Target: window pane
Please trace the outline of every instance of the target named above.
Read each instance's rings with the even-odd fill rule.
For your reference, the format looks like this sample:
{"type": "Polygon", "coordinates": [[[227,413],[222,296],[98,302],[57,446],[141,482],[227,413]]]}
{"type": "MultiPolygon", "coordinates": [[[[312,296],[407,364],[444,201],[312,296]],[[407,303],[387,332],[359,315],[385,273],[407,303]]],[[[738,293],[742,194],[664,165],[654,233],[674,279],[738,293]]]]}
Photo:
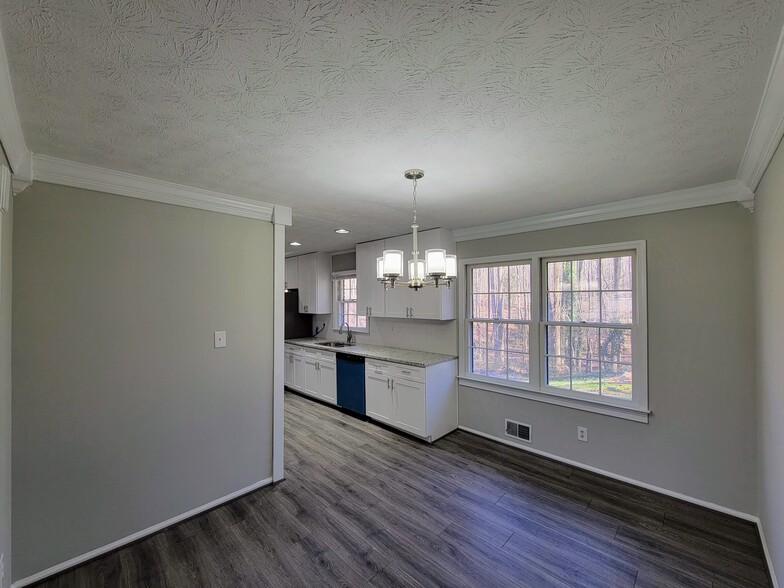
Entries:
{"type": "MultiPolygon", "coordinates": [[[[599,340],[599,327],[572,327],[571,332],[571,357],[584,360],[598,360],[600,351],[599,340]]],[[[598,364],[597,367],[597,373],[598,375],[598,364]]]]}
{"type": "Polygon", "coordinates": [[[492,318],[490,310],[490,301],[489,294],[475,294],[473,297],[473,318],[492,318]]]}
{"type": "Polygon", "coordinates": [[[599,282],[600,274],[599,259],[584,259],[572,261],[573,290],[578,291],[599,290],[599,282]]]}
{"type": "Polygon", "coordinates": [[[367,318],[361,315],[357,317],[357,327],[360,328],[367,328],[367,318]]]}
{"type": "Polygon", "coordinates": [[[601,394],[605,396],[627,399],[632,399],[632,373],[631,366],[621,364],[601,362],[601,375],[602,379],[601,394]]]}
{"type": "Polygon", "coordinates": [[[602,304],[602,322],[607,323],[632,324],[632,292],[628,291],[626,292],[601,292],[602,304]]]}
{"type": "Polygon", "coordinates": [[[472,346],[486,348],[487,346],[487,323],[472,323],[472,346]]]}
{"type": "Polygon", "coordinates": [[[566,261],[564,262],[547,262],[548,282],[548,291],[571,291],[571,261],[566,261]]]}
{"type": "Polygon", "coordinates": [[[508,352],[508,379],[513,381],[528,382],[529,380],[529,354],[508,352]]]}
{"type": "Polygon", "coordinates": [[[507,343],[509,351],[515,351],[527,353],[529,352],[529,325],[512,324],[508,325],[507,338],[508,336],[507,343]]]}
{"type": "Polygon", "coordinates": [[[632,354],[631,329],[615,329],[601,328],[601,361],[608,362],[632,363],[632,354]]]}
{"type": "Polygon", "coordinates": [[[356,302],[351,302],[346,304],[346,313],[354,315],[357,314],[356,302]]]}
{"type": "Polygon", "coordinates": [[[600,365],[598,361],[590,361],[573,359],[571,364],[572,372],[572,389],[578,391],[595,394],[599,394],[600,390],[600,365]]]}
{"type": "Polygon", "coordinates": [[[487,375],[491,377],[497,377],[506,379],[507,375],[506,366],[506,351],[497,351],[487,350],[487,375]]]}
{"type": "Polygon", "coordinates": [[[572,295],[572,320],[575,322],[593,322],[595,323],[600,321],[600,310],[599,305],[600,299],[599,292],[574,292],[572,295]]]}
{"type": "Polygon", "coordinates": [[[488,268],[472,268],[472,291],[475,293],[489,293],[488,276],[488,268]]]}
{"type": "Polygon", "coordinates": [[[503,319],[505,320],[509,319],[509,295],[504,293],[505,294],[490,294],[490,317],[496,319],[503,319]]]}
{"type": "Polygon", "coordinates": [[[509,283],[508,266],[500,266],[488,268],[489,290],[490,293],[500,293],[509,291],[509,283]]]}
{"type": "Polygon", "coordinates": [[[570,327],[562,326],[547,326],[547,355],[570,356],[571,354],[570,343],[570,327]]]}
{"type": "Polygon", "coordinates": [[[570,360],[564,358],[548,357],[547,364],[547,381],[548,385],[559,388],[570,389],[570,360]]]}
{"type": "Polygon", "coordinates": [[[480,375],[487,375],[487,368],[486,349],[474,348],[472,351],[472,373],[480,375]]]}
{"type": "Polygon", "coordinates": [[[601,270],[602,290],[632,290],[632,256],[616,257],[603,258],[600,260],[601,266],[601,270]]]}
{"type": "Polygon", "coordinates": [[[487,323],[487,348],[495,350],[506,350],[506,324],[487,323]]]}
{"type": "Polygon", "coordinates": [[[509,267],[510,292],[531,292],[530,273],[530,265],[526,264],[522,264],[520,265],[513,265],[509,267]]]}
{"type": "Polygon", "coordinates": [[[548,320],[557,321],[571,321],[571,315],[572,311],[571,302],[571,293],[548,293],[548,305],[547,314],[548,320]]]}
{"type": "Polygon", "coordinates": [[[510,307],[509,312],[511,320],[531,320],[531,293],[525,293],[523,294],[510,294],[510,307]]]}

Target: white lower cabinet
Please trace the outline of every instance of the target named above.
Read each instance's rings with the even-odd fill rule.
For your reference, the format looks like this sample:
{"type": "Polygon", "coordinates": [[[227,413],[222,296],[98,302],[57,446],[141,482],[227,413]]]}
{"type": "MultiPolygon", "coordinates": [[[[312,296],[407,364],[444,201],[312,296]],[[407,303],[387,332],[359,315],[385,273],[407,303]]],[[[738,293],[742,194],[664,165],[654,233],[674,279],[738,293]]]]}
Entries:
{"type": "Polygon", "coordinates": [[[456,361],[450,361],[424,368],[373,360],[366,360],[365,368],[366,392],[366,412],[368,417],[402,430],[432,442],[457,428],[457,396],[456,361]]]}
{"type": "Polygon", "coordinates": [[[285,367],[284,374],[284,385],[290,388],[310,395],[332,404],[337,404],[337,390],[335,353],[309,349],[294,345],[286,344],[284,356],[285,367]]]}
{"type": "Polygon", "coordinates": [[[284,355],[284,385],[293,389],[301,390],[304,384],[304,368],[302,352],[302,348],[290,345],[286,345],[284,355]]]}
{"type": "Polygon", "coordinates": [[[395,426],[415,435],[426,436],[426,425],[425,384],[400,378],[394,378],[392,389],[395,405],[395,426]]]}
{"type": "Polygon", "coordinates": [[[379,369],[376,365],[366,361],[365,374],[366,415],[375,420],[389,424],[393,422],[393,400],[391,388],[391,379],[388,371],[379,369]]]}

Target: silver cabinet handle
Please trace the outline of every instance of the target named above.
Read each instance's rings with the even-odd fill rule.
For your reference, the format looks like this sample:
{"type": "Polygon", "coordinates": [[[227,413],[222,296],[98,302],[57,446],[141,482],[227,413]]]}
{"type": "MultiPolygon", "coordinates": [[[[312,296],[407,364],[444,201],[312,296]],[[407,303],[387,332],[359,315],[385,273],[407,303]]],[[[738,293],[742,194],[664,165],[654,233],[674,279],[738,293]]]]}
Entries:
{"type": "Polygon", "coordinates": [[[389,378],[387,378],[387,381],[388,389],[392,388],[391,387],[391,379],[389,378]]]}
{"type": "Polygon", "coordinates": [[[367,316],[371,316],[372,314],[372,307],[368,307],[368,309],[367,316]]]}
{"type": "Polygon", "coordinates": [[[406,317],[410,317],[410,307],[407,307],[406,312],[406,317]]]}
{"type": "Polygon", "coordinates": [[[411,310],[410,317],[413,318],[414,318],[414,309],[412,306],[410,310],[411,310]]]}
{"type": "Polygon", "coordinates": [[[412,373],[411,372],[410,370],[401,370],[401,373],[408,374],[412,373]]]}

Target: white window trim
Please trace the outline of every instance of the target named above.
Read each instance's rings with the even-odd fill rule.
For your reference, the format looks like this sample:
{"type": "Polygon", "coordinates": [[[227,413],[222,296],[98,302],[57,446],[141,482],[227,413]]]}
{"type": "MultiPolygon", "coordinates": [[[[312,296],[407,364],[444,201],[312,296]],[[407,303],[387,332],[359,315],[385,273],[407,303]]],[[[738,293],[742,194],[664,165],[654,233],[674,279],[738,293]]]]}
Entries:
{"type": "MultiPolygon", "coordinates": [[[[341,325],[338,324],[340,314],[338,304],[339,305],[337,284],[338,280],[350,277],[356,278],[357,274],[356,270],[345,270],[347,271],[335,272],[332,273],[333,304],[332,323],[332,328],[333,332],[339,332],[341,325]]],[[[351,328],[352,333],[370,333],[369,326],[370,321],[366,319],[366,328],[351,328]]],[[[359,281],[357,284],[357,288],[359,288],[359,281]]]]}
{"type": "Polygon", "coordinates": [[[461,324],[459,328],[459,383],[464,386],[556,405],[647,423],[650,413],[648,400],[647,297],[646,241],[635,241],[533,252],[464,259],[459,260],[459,274],[467,279],[459,292],[459,306],[462,310],[461,324]],[[623,251],[635,251],[634,303],[632,366],[634,381],[633,401],[603,399],[597,400],[589,394],[555,388],[544,385],[543,376],[545,372],[543,351],[544,327],[542,312],[545,293],[542,283],[542,260],[562,256],[574,256],[613,253],[623,251]],[[487,264],[499,264],[506,262],[525,262],[531,264],[531,340],[529,359],[529,383],[516,382],[472,374],[468,370],[468,328],[470,315],[468,291],[470,284],[467,276],[468,266],[487,264]],[[535,329],[539,329],[537,336],[533,337],[535,329]]]}

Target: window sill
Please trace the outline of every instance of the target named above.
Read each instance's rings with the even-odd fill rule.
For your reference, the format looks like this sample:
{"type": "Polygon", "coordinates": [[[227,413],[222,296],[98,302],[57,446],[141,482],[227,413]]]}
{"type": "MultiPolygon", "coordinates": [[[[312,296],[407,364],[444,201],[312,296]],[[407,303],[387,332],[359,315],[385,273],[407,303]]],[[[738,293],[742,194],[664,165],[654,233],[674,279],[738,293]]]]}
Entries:
{"type": "Polygon", "coordinates": [[[523,387],[492,382],[466,375],[462,375],[457,378],[460,385],[468,387],[555,405],[614,417],[648,424],[651,411],[637,408],[622,407],[572,398],[564,397],[538,391],[530,390],[523,387]]]}

